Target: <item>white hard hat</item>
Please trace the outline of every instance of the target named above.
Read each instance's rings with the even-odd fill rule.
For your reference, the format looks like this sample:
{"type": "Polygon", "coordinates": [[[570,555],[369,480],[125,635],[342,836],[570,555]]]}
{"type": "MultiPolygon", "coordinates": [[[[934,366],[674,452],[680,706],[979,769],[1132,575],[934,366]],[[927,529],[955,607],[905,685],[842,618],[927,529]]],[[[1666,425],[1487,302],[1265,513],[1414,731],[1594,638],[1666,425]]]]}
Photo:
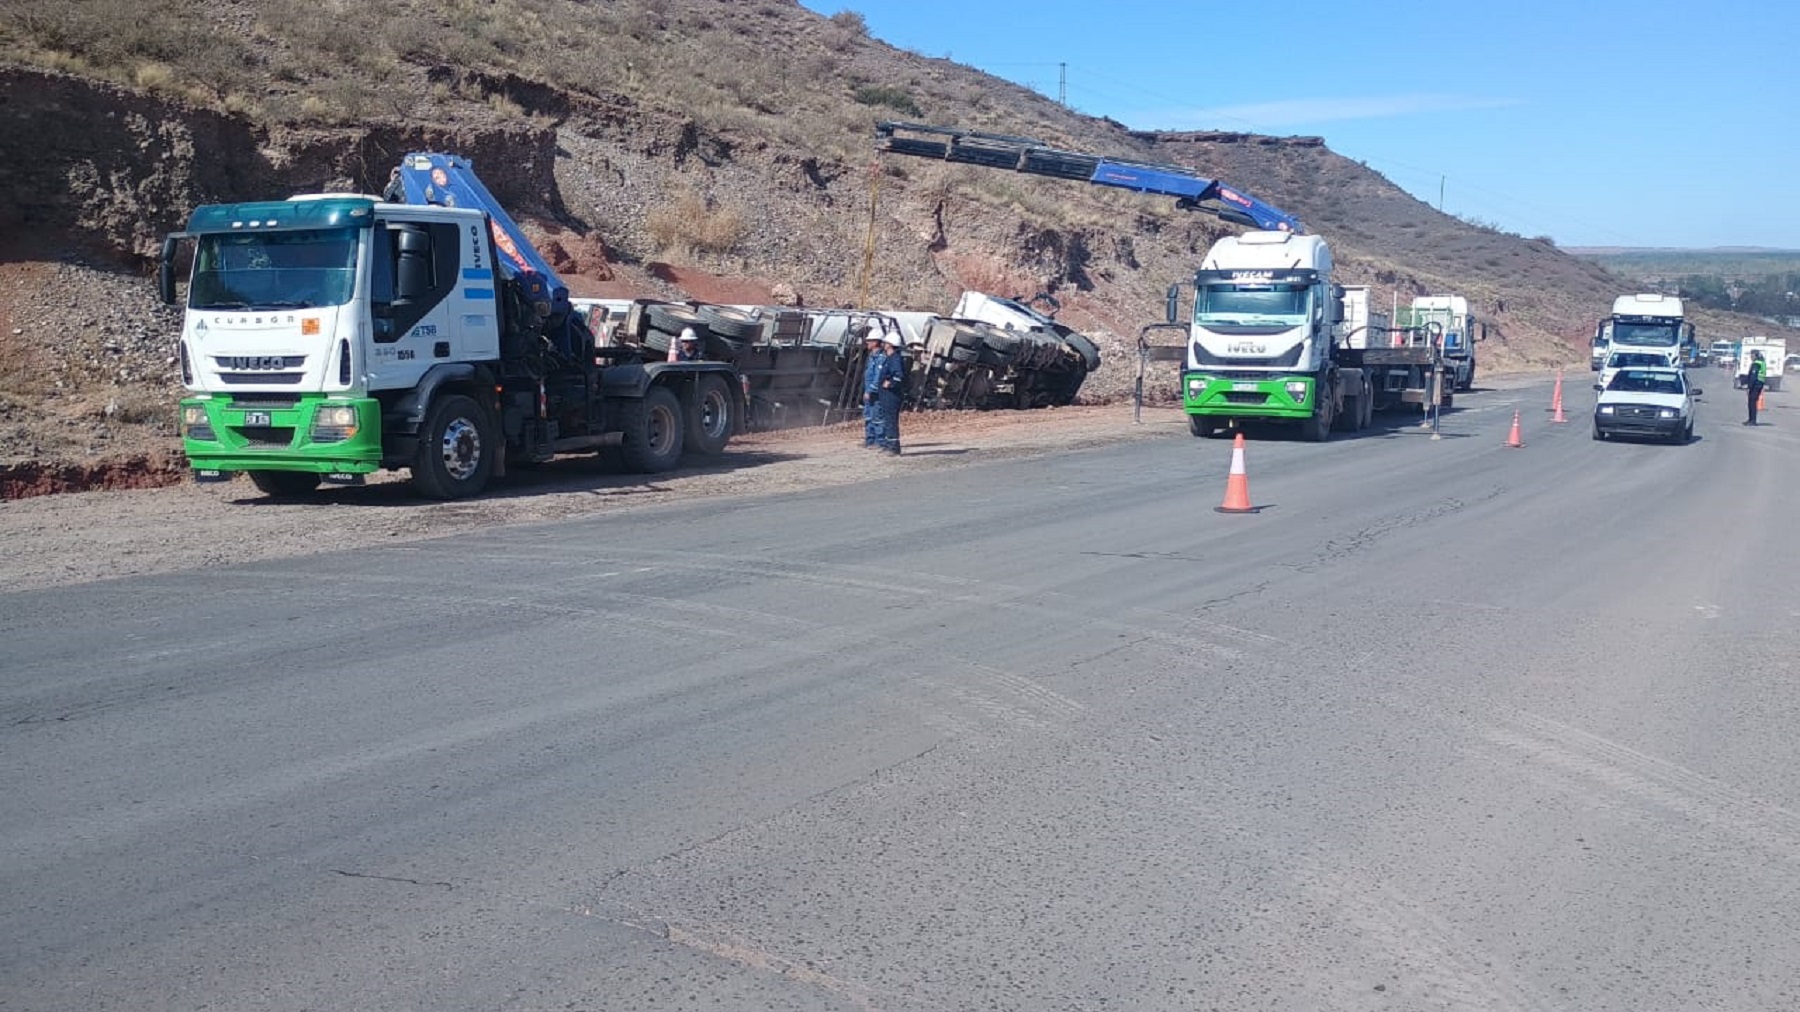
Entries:
{"type": "Polygon", "coordinates": [[[880,340],[884,343],[892,347],[898,348],[902,346],[903,342],[901,337],[897,331],[886,331],[881,335],[880,340]]]}
{"type": "Polygon", "coordinates": [[[678,339],[683,342],[693,341],[697,342],[701,339],[692,327],[685,327],[678,339]]]}

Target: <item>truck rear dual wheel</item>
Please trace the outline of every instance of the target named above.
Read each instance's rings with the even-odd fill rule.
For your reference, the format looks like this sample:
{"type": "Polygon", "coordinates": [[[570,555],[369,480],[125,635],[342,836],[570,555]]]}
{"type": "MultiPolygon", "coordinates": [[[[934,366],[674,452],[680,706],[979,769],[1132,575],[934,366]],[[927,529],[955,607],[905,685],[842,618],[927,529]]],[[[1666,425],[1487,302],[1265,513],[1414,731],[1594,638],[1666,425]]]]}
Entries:
{"type": "Polygon", "coordinates": [[[729,385],[721,376],[703,374],[697,378],[692,388],[690,397],[684,405],[686,426],[685,447],[696,453],[711,456],[723,453],[736,427],[738,408],[738,402],[729,389],[729,385]]]}
{"type": "Polygon", "coordinates": [[[413,487],[424,497],[442,500],[460,499],[480,494],[489,484],[498,447],[487,412],[471,397],[453,394],[434,400],[419,433],[415,459],[410,469],[413,487]]]}
{"type": "Polygon", "coordinates": [[[638,473],[660,473],[676,468],[684,447],[685,427],[681,402],[674,392],[663,386],[652,386],[641,397],[626,402],[622,415],[624,438],[620,446],[620,457],[628,470],[638,473]]]}

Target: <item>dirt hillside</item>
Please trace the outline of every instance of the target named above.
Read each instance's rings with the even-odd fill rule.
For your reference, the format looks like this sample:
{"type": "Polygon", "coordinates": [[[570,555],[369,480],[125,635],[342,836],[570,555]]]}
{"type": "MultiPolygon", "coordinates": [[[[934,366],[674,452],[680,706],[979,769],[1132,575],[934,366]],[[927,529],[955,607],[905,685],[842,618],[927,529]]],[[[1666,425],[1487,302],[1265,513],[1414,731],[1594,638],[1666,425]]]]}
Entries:
{"type": "Polygon", "coordinates": [[[0,275],[0,466],[95,476],[102,483],[154,482],[178,471],[170,416],[177,389],[170,353],[179,318],[153,301],[146,271],[159,241],[197,204],[331,190],[377,192],[404,151],[448,150],[471,157],[489,187],[521,217],[578,295],[651,295],[762,303],[781,287],[813,306],[855,303],[873,196],[878,258],[867,301],[882,308],[946,310],[963,289],[1059,298],[1064,320],[1099,337],[1107,363],[1084,390],[1087,400],[1116,399],[1129,387],[1131,340],[1161,312],[1162,294],[1228,226],[1157,200],[1069,183],[873,154],[872,126],[879,119],[917,120],[1036,137],[1066,148],[1191,165],[1296,213],[1333,241],[1344,282],[1374,284],[1378,303],[1446,290],[1469,294],[1490,322],[1486,369],[1521,368],[1577,359],[1593,323],[1625,283],[1551,245],[1446,218],[1315,138],[1135,133],[947,60],[928,58],[875,41],[854,13],[821,18],[789,0],[463,0],[356,5],[310,0],[0,0],[0,275]]]}

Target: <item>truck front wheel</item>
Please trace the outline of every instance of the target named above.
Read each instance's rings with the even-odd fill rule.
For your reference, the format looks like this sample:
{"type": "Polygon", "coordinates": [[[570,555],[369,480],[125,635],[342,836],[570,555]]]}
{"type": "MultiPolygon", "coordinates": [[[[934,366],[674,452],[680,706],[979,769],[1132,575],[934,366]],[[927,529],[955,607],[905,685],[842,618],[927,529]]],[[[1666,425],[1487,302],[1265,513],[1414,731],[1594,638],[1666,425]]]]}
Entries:
{"type": "Polygon", "coordinates": [[[674,469],[683,451],[684,437],[683,413],[679,398],[665,386],[652,386],[639,398],[626,402],[622,414],[623,440],[620,447],[621,457],[628,470],[639,473],[659,473],[674,469]]]}
{"type": "Polygon", "coordinates": [[[1305,440],[1311,442],[1326,442],[1329,438],[1333,420],[1329,407],[1329,401],[1319,405],[1312,416],[1302,423],[1302,435],[1305,440]]]}
{"type": "Polygon", "coordinates": [[[487,414],[476,401],[464,395],[448,395],[433,404],[419,433],[417,455],[411,467],[412,484],[425,497],[444,500],[464,498],[482,493],[490,480],[496,449],[487,414]]]}

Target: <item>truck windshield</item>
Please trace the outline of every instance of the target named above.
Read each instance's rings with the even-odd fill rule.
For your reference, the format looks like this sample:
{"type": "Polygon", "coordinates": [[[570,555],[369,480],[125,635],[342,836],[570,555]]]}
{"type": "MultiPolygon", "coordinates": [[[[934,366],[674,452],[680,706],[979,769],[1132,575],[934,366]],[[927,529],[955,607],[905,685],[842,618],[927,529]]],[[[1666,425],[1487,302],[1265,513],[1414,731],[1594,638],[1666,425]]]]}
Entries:
{"type": "Polygon", "coordinates": [[[1248,327],[1292,327],[1307,324],[1310,310],[1310,286],[1302,283],[1261,285],[1204,285],[1197,288],[1194,323],[1215,328],[1248,327]]]}
{"type": "Polygon", "coordinates": [[[192,281],[189,292],[190,309],[261,309],[304,308],[343,305],[353,294],[359,231],[352,229],[333,229],[202,235],[198,240],[192,281]]]}
{"type": "Polygon", "coordinates": [[[1678,345],[1680,338],[1680,324],[1675,322],[1641,323],[1620,321],[1615,323],[1612,332],[1612,341],[1616,344],[1655,347],[1672,347],[1678,345]]]}

